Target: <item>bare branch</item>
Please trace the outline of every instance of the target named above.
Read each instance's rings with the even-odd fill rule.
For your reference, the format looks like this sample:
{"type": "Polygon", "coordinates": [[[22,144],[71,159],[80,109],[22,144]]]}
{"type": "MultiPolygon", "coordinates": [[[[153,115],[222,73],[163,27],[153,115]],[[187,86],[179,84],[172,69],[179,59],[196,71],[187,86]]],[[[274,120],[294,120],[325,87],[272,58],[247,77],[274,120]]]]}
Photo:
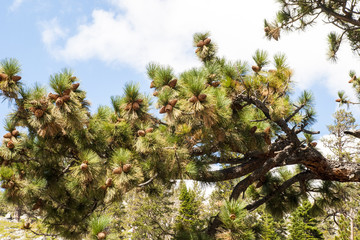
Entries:
{"type": "Polygon", "coordinates": [[[147,181],[138,185],[138,187],[143,187],[151,183],[158,175],[158,173],[155,173],[153,177],[152,177],[147,181]]]}
{"type": "Polygon", "coordinates": [[[287,180],[279,187],[274,191],[270,193],[264,197],[253,203],[247,205],[245,208],[246,209],[250,211],[252,211],[259,207],[261,205],[272,199],[274,197],[280,193],[283,192],[289,187],[296,182],[309,180],[312,179],[316,179],[319,177],[313,173],[309,171],[305,171],[305,172],[300,173],[287,180]]]}

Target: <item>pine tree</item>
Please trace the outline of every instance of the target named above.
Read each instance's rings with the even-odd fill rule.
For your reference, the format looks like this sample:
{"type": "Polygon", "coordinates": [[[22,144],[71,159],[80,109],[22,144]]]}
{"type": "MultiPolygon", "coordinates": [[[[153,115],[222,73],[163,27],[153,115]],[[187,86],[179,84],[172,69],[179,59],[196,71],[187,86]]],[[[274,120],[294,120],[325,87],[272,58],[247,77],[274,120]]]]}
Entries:
{"type": "MultiPolygon", "coordinates": [[[[334,201],[334,198],[329,199],[330,204],[327,208],[326,215],[331,216],[338,220],[331,224],[337,224],[338,232],[337,237],[341,239],[353,239],[359,229],[355,226],[356,218],[356,214],[359,210],[358,201],[360,194],[358,190],[358,183],[341,183],[336,187],[338,192],[337,197],[338,201],[334,201]]],[[[327,157],[342,161],[358,162],[359,142],[353,137],[349,135],[345,135],[344,132],[353,130],[356,128],[355,119],[351,112],[347,112],[341,108],[334,115],[335,120],[333,125],[328,126],[331,138],[323,139],[324,145],[330,149],[333,154],[327,157]]],[[[328,228],[332,226],[327,225],[328,228]]]]}
{"type": "Polygon", "coordinates": [[[178,212],[178,216],[176,217],[175,230],[176,234],[174,239],[205,239],[208,237],[204,235],[206,234],[201,234],[201,231],[204,226],[204,221],[200,219],[201,203],[200,199],[197,196],[196,191],[192,189],[188,189],[185,182],[180,182],[180,191],[179,198],[180,204],[178,212]]]}
{"type": "Polygon", "coordinates": [[[278,240],[282,239],[282,236],[275,230],[279,230],[279,228],[276,224],[274,220],[271,216],[272,215],[264,213],[263,218],[263,225],[262,236],[263,240],[278,240]]]}
{"type": "MultiPolygon", "coordinates": [[[[268,210],[280,215],[292,210],[308,192],[317,191],[311,184],[312,180],[351,182],[360,182],[359,167],[358,163],[336,161],[326,158],[315,148],[316,144],[309,136],[317,133],[309,128],[315,122],[312,94],[305,91],[297,100],[292,99],[291,92],[293,85],[292,72],[283,54],[276,54],[271,62],[266,51],[258,50],[254,53],[252,65],[242,61],[231,62],[217,55],[217,46],[208,33],[196,33],[192,42],[202,66],[178,74],[169,66],[151,63],[146,68],[157,100],[155,106],[163,118],[149,114],[151,98],[140,93],[137,84],[126,84],[123,95],[111,97],[111,107],[101,105],[94,113],[90,113],[86,93],[80,86],[80,79],[67,69],[50,76],[51,92],[47,92],[45,87],[37,85],[29,89],[21,83],[21,65],[14,59],[4,59],[0,66],[0,91],[3,98],[13,104],[13,111],[7,118],[3,140],[0,150],[0,177],[7,201],[23,207],[24,211],[40,216],[44,224],[51,230],[69,239],[78,239],[87,235],[94,236],[94,229],[100,234],[97,238],[105,238],[111,234],[110,226],[112,222],[101,218],[109,205],[123,201],[126,193],[134,189],[143,191],[155,181],[166,185],[177,179],[190,179],[207,182],[237,181],[228,199],[235,201],[243,194],[255,189],[252,201],[243,208],[253,210],[265,203],[268,210]],[[296,171],[292,172],[282,170],[285,165],[298,165],[296,171]],[[211,170],[211,164],[223,164],[220,170],[211,170]]],[[[219,215],[211,219],[208,233],[214,236],[217,229],[222,223],[219,215]]]]}
{"type": "Polygon", "coordinates": [[[327,126],[331,137],[332,138],[322,139],[324,146],[331,150],[332,154],[326,157],[342,161],[355,161],[359,151],[359,144],[354,137],[345,134],[346,131],[350,131],[355,130],[357,126],[354,121],[356,121],[351,112],[348,112],[343,109],[339,109],[341,110],[336,111],[333,116],[335,120],[333,125],[327,126]]]}
{"type": "MultiPolygon", "coordinates": [[[[146,192],[137,192],[135,191],[129,192],[124,200],[121,213],[119,213],[117,220],[118,228],[119,230],[116,235],[116,239],[122,238],[141,239],[170,239],[173,235],[174,220],[176,215],[176,211],[172,197],[172,190],[159,185],[154,185],[146,192]]],[[[109,209],[109,214],[114,210],[109,209]]]]}
{"type": "Polygon", "coordinates": [[[306,201],[292,214],[290,227],[289,228],[290,235],[289,238],[290,240],[311,239],[313,240],[318,239],[324,239],[323,235],[317,227],[317,220],[314,219],[310,214],[311,206],[310,202],[306,201]]]}

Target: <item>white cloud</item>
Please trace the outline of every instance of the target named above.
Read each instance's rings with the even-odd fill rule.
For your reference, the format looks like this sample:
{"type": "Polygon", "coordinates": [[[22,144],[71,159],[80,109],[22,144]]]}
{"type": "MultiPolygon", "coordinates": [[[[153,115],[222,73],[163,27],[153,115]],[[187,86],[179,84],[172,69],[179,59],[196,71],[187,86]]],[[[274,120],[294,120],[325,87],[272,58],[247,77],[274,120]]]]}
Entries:
{"type": "Polygon", "coordinates": [[[14,0],[12,4],[9,8],[10,11],[15,11],[18,7],[19,9],[20,5],[25,1],[23,0],[14,0]]]}
{"type": "Polygon", "coordinates": [[[248,60],[251,65],[251,57],[256,49],[265,49],[271,54],[283,51],[288,57],[290,65],[295,71],[294,78],[300,88],[307,88],[317,81],[322,81],[321,84],[335,96],[338,89],[351,90],[350,84],[346,84],[348,71],[356,68],[358,64],[348,47],[344,45],[342,50],[339,54],[339,63],[333,64],[326,60],[326,35],[331,29],[327,26],[318,26],[301,33],[292,33],[282,36],[281,41],[269,41],[264,38],[263,25],[263,18],[272,19],[278,9],[274,1],[263,0],[251,1],[226,0],[220,2],[212,0],[108,0],[113,6],[112,10],[103,10],[99,9],[92,11],[92,21],[79,25],[75,34],[68,37],[62,45],[56,44],[54,38],[65,35],[60,28],[46,28],[43,33],[43,41],[54,55],[67,61],[76,60],[86,60],[94,58],[110,63],[114,62],[130,66],[140,71],[144,71],[146,63],[153,61],[173,66],[177,72],[200,64],[194,54],[192,45],[192,34],[199,31],[211,31],[213,40],[219,44],[219,56],[225,56],[233,60],[248,60]]]}
{"type": "Polygon", "coordinates": [[[66,37],[67,35],[66,33],[67,31],[59,25],[58,21],[55,17],[49,21],[45,22],[43,22],[40,24],[42,28],[42,40],[47,47],[50,51],[51,53],[56,54],[59,50],[56,44],[58,40],[66,37]]]}

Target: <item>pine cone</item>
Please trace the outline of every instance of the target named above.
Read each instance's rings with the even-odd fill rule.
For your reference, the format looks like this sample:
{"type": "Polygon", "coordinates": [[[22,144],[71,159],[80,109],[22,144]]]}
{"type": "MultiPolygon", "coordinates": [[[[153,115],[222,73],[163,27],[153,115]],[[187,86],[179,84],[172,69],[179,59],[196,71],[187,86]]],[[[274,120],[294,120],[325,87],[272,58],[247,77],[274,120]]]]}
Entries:
{"type": "Polygon", "coordinates": [[[122,168],[120,167],[118,167],[114,169],[112,173],[115,174],[121,174],[122,172],[122,168]]]}
{"type": "Polygon", "coordinates": [[[62,97],[58,97],[60,98],[57,98],[56,102],[56,106],[58,107],[62,107],[64,103],[64,101],[62,97]]]}
{"type": "Polygon", "coordinates": [[[220,82],[218,81],[214,81],[216,82],[213,82],[210,84],[214,87],[218,87],[220,84],[220,82]]]}
{"type": "Polygon", "coordinates": [[[198,53],[200,50],[200,48],[196,48],[195,53],[198,53]]]}
{"type": "Polygon", "coordinates": [[[172,105],[168,104],[167,106],[166,104],[165,111],[169,113],[169,111],[170,113],[173,109],[172,105]]]}
{"type": "Polygon", "coordinates": [[[231,220],[235,220],[236,219],[236,215],[234,214],[230,214],[230,218],[231,220]]]}
{"type": "Polygon", "coordinates": [[[164,105],[162,108],[161,106],[161,109],[159,111],[160,114],[164,114],[166,112],[165,107],[164,105]]]}
{"type": "Polygon", "coordinates": [[[36,109],[35,107],[30,107],[29,110],[34,113],[35,113],[36,109]]]}
{"type": "Polygon", "coordinates": [[[152,133],[154,129],[152,128],[148,128],[144,131],[146,131],[146,133],[152,133]]]}
{"type": "Polygon", "coordinates": [[[146,134],[144,130],[138,130],[137,134],[139,135],[137,136],[144,137],[146,134]]]}
{"type": "Polygon", "coordinates": [[[159,92],[158,91],[154,91],[153,94],[153,96],[158,96],[159,92]]]}
{"type": "Polygon", "coordinates": [[[69,78],[72,82],[73,81],[76,80],[76,76],[73,76],[69,78]]]}
{"type": "Polygon", "coordinates": [[[257,73],[261,70],[261,67],[260,67],[256,65],[254,65],[253,67],[252,65],[252,70],[257,73]]]}
{"type": "Polygon", "coordinates": [[[68,102],[70,99],[70,95],[64,95],[62,98],[64,102],[68,102]]]}
{"type": "Polygon", "coordinates": [[[17,82],[21,80],[21,76],[12,76],[11,79],[15,82],[17,82]]]}
{"type": "Polygon", "coordinates": [[[257,126],[253,126],[250,130],[251,133],[255,133],[257,129],[257,126]]]}
{"type": "Polygon", "coordinates": [[[76,91],[78,88],[80,84],[81,83],[75,83],[71,85],[71,89],[72,91],[76,91]]]}
{"type": "Polygon", "coordinates": [[[127,111],[131,109],[132,107],[132,103],[128,103],[125,107],[126,112],[127,111]]]}
{"type": "Polygon", "coordinates": [[[136,111],[140,109],[140,107],[139,103],[135,102],[132,104],[132,109],[136,111]]]}
{"type": "Polygon", "coordinates": [[[317,146],[317,142],[312,142],[309,144],[313,147],[316,147],[317,146]]]}
{"type": "Polygon", "coordinates": [[[11,138],[12,137],[12,133],[9,132],[7,133],[2,137],[7,138],[11,138]]]}
{"type": "Polygon", "coordinates": [[[15,129],[10,133],[15,137],[17,137],[19,135],[19,131],[15,129]]]}
{"type": "Polygon", "coordinates": [[[58,94],[49,93],[48,96],[49,98],[55,101],[56,101],[59,96],[58,94]]]}
{"type": "Polygon", "coordinates": [[[270,30],[270,26],[269,28],[268,26],[264,28],[264,30],[267,34],[270,30]]]}
{"type": "Polygon", "coordinates": [[[197,43],[197,47],[203,47],[204,46],[204,42],[205,41],[201,40],[197,43]]]}
{"type": "Polygon", "coordinates": [[[171,79],[173,80],[169,81],[168,85],[172,88],[176,88],[175,87],[177,84],[177,79],[171,79]]]}
{"type": "Polygon", "coordinates": [[[44,114],[44,111],[41,109],[36,109],[34,113],[34,114],[37,118],[41,118],[44,114]]]}
{"type": "Polygon", "coordinates": [[[88,169],[88,165],[86,163],[82,163],[80,166],[80,168],[83,172],[84,171],[88,169]]]}
{"type": "Polygon", "coordinates": [[[264,133],[269,134],[270,134],[271,130],[270,126],[268,126],[268,127],[264,129],[264,133]]]}
{"type": "Polygon", "coordinates": [[[205,101],[207,97],[207,95],[205,94],[199,94],[198,96],[198,100],[201,102],[205,101]]]}
{"type": "Polygon", "coordinates": [[[105,183],[106,186],[108,187],[112,186],[112,178],[108,178],[105,183]]]}
{"type": "Polygon", "coordinates": [[[8,75],[4,73],[0,73],[0,82],[1,80],[6,81],[8,79],[8,75]]]}
{"type": "Polygon", "coordinates": [[[173,108],[175,106],[178,100],[177,99],[173,99],[168,102],[173,108]]]}
{"type": "Polygon", "coordinates": [[[97,235],[97,239],[100,240],[102,240],[106,238],[106,233],[104,232],[99,232],[97,235]]]}
{"type": "Polygon", "coordinates": [[[193,96],[188,100],[193,103],[194,103],[198,101],[198,99],[195,95],[193,96]]]}
{"type": "Polygon", "coordinates": [[[71,91],[71,89],[68,89],[64,90],[62,95],[64,96],[65,95],[70,95],[71,91]]]}
{"type": "Polygon", "coordinates": [[[132,166],[130,165],[132,164],[125,164],[123,167],[123,172],[126,173],[130,172],[132,166]]]}
{"type": "Polygon", "coordinates": [[[206,38],[204,41],[204,45],[208,45],[211,41],[211,39],[210,38],[206,38]]]}
{"type": "Polygon", "coordinates": [[[143,99],[137,99],[136,102],[140,104],[143,103],[143,99]]]}
{"type": "Polygon", "coordinates": [[[341,99],[337,99],[334,101],[338,102],[341,102],[341,99]]]}
{"type": "Polygon", "coordinates": [[[155,88],[156,86],[155,87],[155,82],[153,80],[150,85],[150,88],[155,88]]]}

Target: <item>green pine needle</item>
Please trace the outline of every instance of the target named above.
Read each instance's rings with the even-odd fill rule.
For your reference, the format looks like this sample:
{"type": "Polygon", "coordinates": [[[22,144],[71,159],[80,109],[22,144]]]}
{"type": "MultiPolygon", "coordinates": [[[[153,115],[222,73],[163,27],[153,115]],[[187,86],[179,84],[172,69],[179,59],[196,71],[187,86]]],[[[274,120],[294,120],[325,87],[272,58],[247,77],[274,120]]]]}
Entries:
{"type": "Polygon", "coordinates": [[[5,59],[0,62],[0,65],[3,72],[9,76],[13,76],[19,74],[21,71],[21,66],[17,59],[11,58],[8,59],[5,59]]]}
{"type": "Polygon", "coordinates": [[[261,50],[257,49],[259,50],[256,50],[255,55],[254,54],[253,59],[255,62],[259,67],[263,67],[268,64],[269,64],[268,57],[268,53],[265,51],[261,50]]]}

